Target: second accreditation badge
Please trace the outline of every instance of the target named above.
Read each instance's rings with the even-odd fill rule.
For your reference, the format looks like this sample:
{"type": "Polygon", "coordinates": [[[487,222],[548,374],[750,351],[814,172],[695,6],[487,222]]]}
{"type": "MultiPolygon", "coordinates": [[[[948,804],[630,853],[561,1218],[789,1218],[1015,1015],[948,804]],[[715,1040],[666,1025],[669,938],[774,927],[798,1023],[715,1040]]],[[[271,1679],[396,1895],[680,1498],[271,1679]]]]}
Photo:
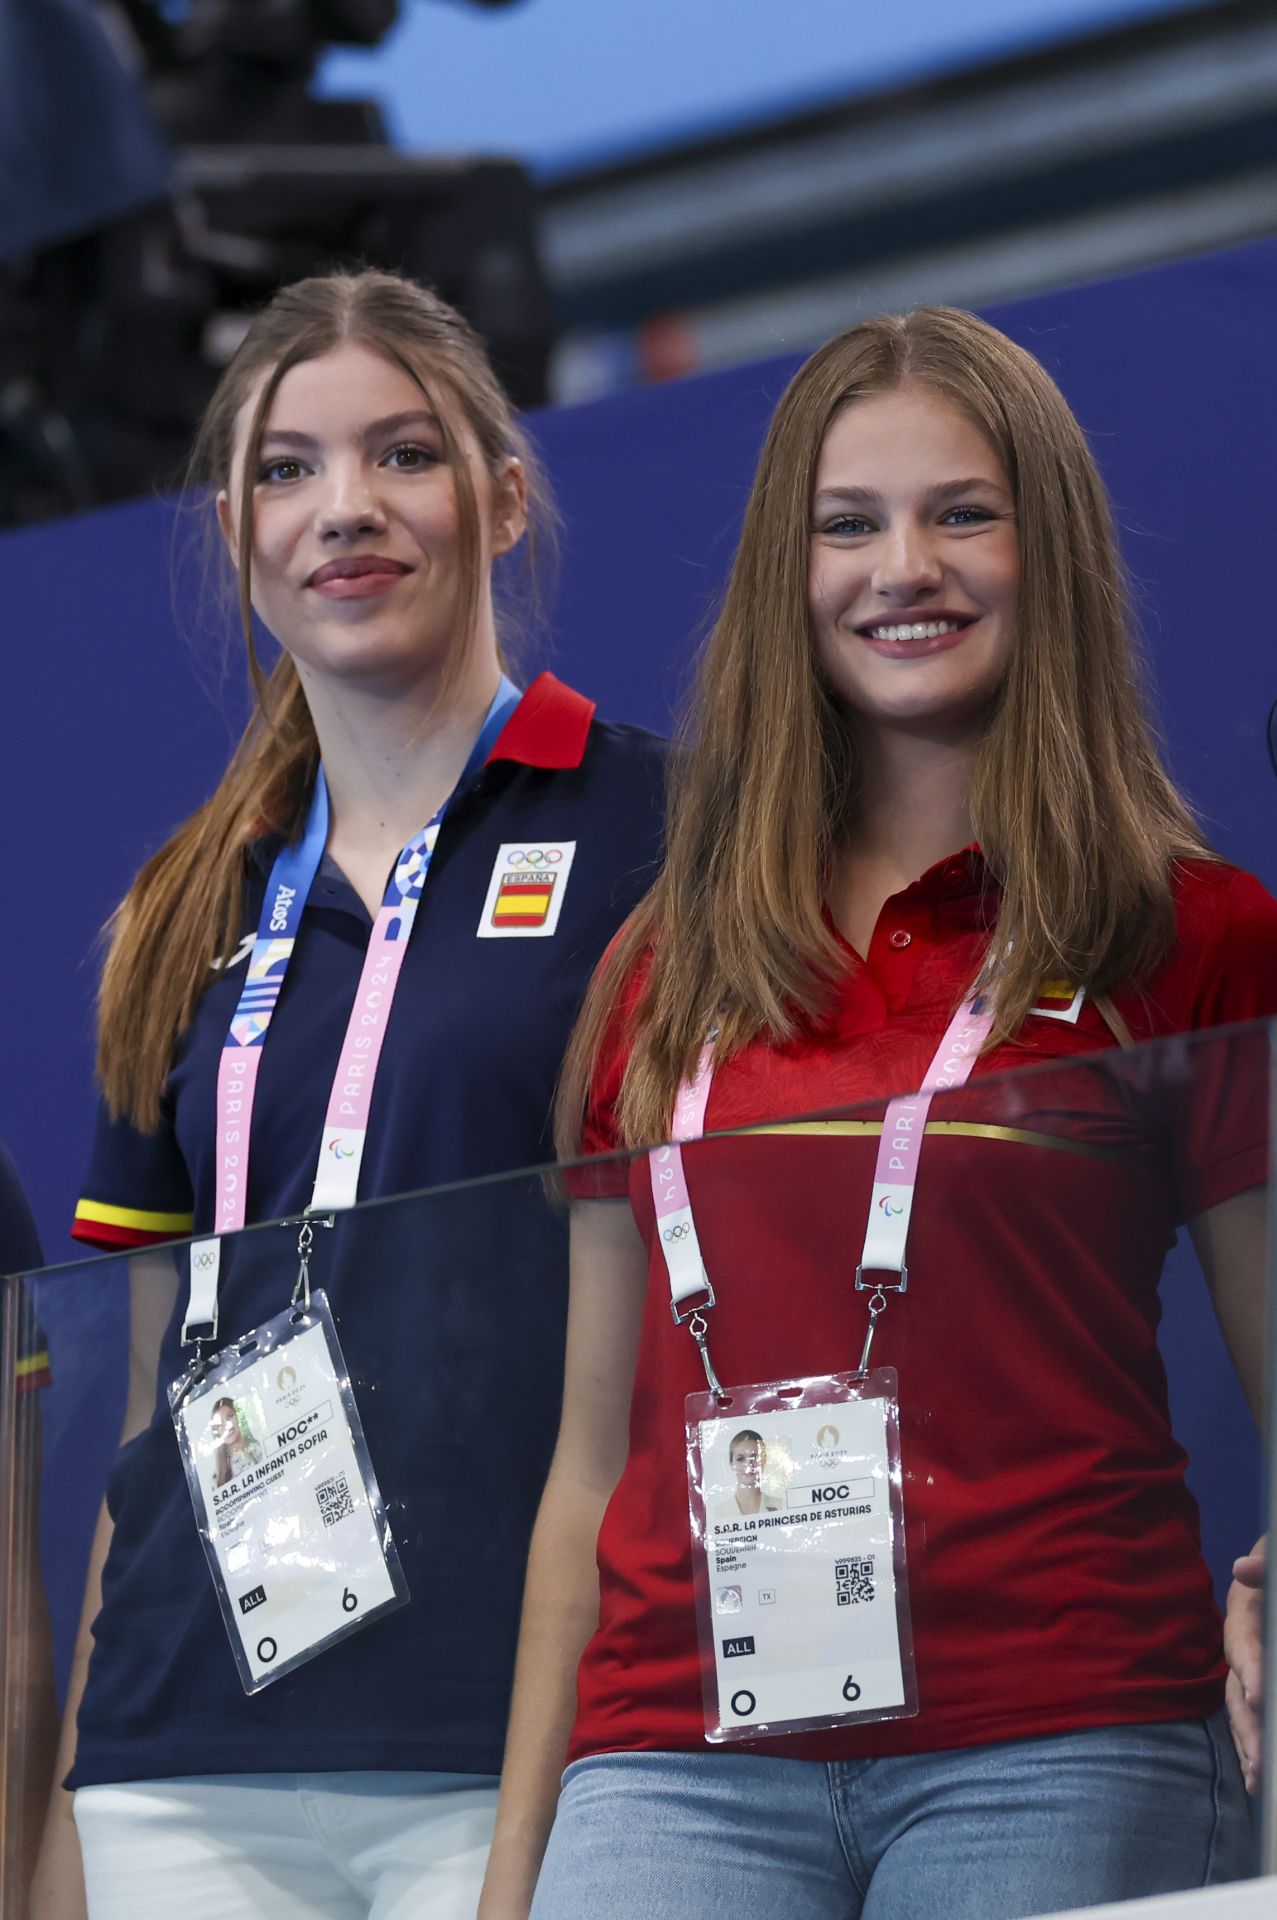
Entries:
{"type": "Polygon", "coordinates": [[[383,1613],[406,1603],[408,1591],[377,1485],[327,1299],[318,1291],[219,1354],[194,1387],[187,1376],[173,1385],[170,1400],[196,1518],[243,1685],[252,1694],[383,1613]]]}

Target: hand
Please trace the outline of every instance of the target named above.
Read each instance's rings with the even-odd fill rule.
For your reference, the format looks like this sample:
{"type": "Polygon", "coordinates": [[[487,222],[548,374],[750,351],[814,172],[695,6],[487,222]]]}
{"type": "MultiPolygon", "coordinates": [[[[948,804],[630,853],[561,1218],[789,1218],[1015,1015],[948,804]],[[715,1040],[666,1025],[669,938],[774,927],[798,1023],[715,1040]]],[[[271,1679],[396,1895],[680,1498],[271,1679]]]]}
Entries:
{"type": "Polygon", "coordinates": [[[1250,1553],[1234,1561],[1234,1578],[1228,1593],[1224,1631],[1224,1647],[1229,1669],[1226,1685],[1226,1699],[1232,1735],[1249,1794],[1257,1793],[1262,1755],[1262,1641],[1267,1537],[1260,1539],[1250,1553]]]}

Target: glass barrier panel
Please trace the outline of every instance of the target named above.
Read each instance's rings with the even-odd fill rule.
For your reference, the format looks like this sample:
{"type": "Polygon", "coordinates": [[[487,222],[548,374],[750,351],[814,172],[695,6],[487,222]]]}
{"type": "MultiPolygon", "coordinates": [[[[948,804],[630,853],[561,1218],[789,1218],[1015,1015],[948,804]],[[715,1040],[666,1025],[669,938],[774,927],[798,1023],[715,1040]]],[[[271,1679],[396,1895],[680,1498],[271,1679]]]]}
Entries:
{"type": "Polygon", "coordinates": [[[45,1593],[39,1527],[39,1491],[41,1483],[41,1391],[48,1383],[42,1339],[32,1308],[31,1293],[18,1276],[0,1283],[0,1729],[0,1914],[24,1913],[27,1879],[43,1823],[54,1760],[58,1721],[49,1613],[45,1593]]]}
{"type": "MultiPolygon", "coordinates": [[[[673,1216],[660,1181],[671,1157],[624,1154],[370,1202],[314,1223],[301,1287],[300,1220],[256,1226],[222,1240],[217,1344],[182,1347],[191,1244],[115,1252],[5,1282],[1,1406],[4,1913],[18,1913],[53,1775],[54,1697],[79,1701],[71,1781],[84,1788],[214,1773],[499,1770],[528,1542],[558,1431],[571,1234],[581,1297],[579,1379],[617,1384],[589,1417],[627,1458],[597,1548],[604,1614],[579,1670],[579,1747],[723,1747],[760,1725],[781,1743],[818,1727],[825,1754],[918,1753],[1092,1729],[1206,1720],[1224,1696],[1220,1620],[1234,1560],[1264,1531],[1261,1443],[1270,1034],[1260,1025],[990,1075],[888,1108],[883,1100],[715,1132],[680,1149],[691,1216],[673,1216]],[[671,1311],[669,1274],[686,1277],[690,1243],[709,1282],[671,1311]],[[881,1657],[901,1670],[888,1686],[867,1671],[881,1657]]],[[[709,1110],[734,1117],[730,1067],[709,1110]]],[[[1236,1823],[1237,1869],[1258,1870],[1236,1823]]]]}

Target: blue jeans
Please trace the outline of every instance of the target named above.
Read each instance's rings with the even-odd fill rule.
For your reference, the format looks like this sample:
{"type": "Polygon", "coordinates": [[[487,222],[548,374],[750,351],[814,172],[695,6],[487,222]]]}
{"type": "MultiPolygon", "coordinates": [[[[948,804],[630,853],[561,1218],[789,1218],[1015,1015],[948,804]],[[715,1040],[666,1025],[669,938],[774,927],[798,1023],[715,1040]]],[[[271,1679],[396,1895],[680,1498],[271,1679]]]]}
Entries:
{"type": "Polygon", "coordinates": [[[675,1914],[722,1920],[1005,1920],[1245,1878],[1254,1871],[1249,1810],[1223,1714],[1211,1720],[1106,1728],[922,1755],[828,1763],[719,1752],[609,1754],[583,1760],[569,1767],[533,1907],[532,1920],[665,1920],[675,1914]]]}

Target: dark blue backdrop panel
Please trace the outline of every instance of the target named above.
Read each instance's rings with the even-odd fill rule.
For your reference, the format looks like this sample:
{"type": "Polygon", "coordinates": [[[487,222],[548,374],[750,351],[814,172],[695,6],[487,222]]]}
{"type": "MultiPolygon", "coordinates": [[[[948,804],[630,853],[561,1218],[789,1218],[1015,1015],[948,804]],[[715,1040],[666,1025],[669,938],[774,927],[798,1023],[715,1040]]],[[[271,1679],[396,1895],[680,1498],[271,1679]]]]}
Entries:
{"type": "Polygon", "coordinates": [[[1275,616],[1267,558],[1272,546],[1272,435],[1277,382],[1268,334],[1277,305],[1277,244],[1263,244],[993,312],[989,316],[1045,362],[1065,389],[1091,438],[1113,498],[1127,564],[1134,576],[1160,712],[1175,771],[1201,812],[1219,848],[1273,886],[1277,881],[1277,795],[1263,744],[1267,712],[1277,691],[1277,658],[1269,631],[1275,616]]]}
{"type": "MultiPolygon", "coordinates": [[[[212,786],[225,759],[233,723],[210,701],[185,638],[197,571],[185,574],[174,618],[169,507],[148,503],[0,538],[0,596],[11,678],[3,754],[11,931],[0,952],[0,979],[9,1016],[10,1141],[32,1192],[50,1258],[71,1252],[65,1234],[88,1145],[95,947],[101,925],[140,861],[212,786]]],[[[1051,366],[1090,434],[1113,494],[1126,557],[1137,585],[1172,762],[1224,851],[1274,885],[1277,794],[1264,754],[1264,717],[1277,688],[1277,667],[1268,638],[1273,314],[1277,309],[1277,244],[1266,244],[1006,307],[991,317],[1051,366]]],[[[605,714],[667,728],[729,562],[754,459],[770,412],[796,357],[544,415],[534,423],[566,521],[562,579],[544,663],[598,699],[605,714]]],[[[1181,1430],[1211,1495],[1204,1511],[1208,1550],[1218,1574],[1254,1529],[1257,1499],[1255,1439],[1228,1375],[1198,1281],[1172,1262],[1164,1343],[1181,1430]]],[[[71,1432],[65,1401],[88,1391],[73,1314],[58,1312],[59,1380],[49,1404],[55,1430],[71,1432]]],[[[59,1564],[75,1585],[71,1549],[59,1564]]]]}

